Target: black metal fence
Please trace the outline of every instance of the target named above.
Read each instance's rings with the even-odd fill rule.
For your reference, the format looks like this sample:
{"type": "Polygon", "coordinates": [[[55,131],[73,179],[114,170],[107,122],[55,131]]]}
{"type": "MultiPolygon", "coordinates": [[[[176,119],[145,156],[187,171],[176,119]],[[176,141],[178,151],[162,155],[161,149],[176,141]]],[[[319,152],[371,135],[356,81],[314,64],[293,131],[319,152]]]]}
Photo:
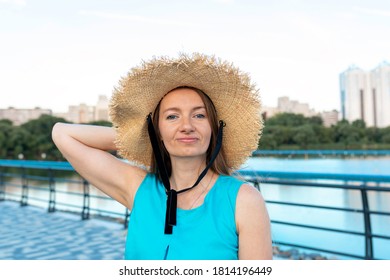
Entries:
{"type": "Polygon", "coordinates": [[[365,252],[364,256],[346,253],[344,252],[327,250],[322,248],[304,246],[290,243],[274,241],[274,244],[289,246],[332,254],[359,259],[375,259],[373,248],[373,238],[377,238],[390,240],[390,231],[388,235],[373,234],[371,224],[371,215],[377,215],[390,216],[390,212],[380,211],[374,211],[370,210],[368,196],[368,192],[386,192],[390,193],[389,180],[390,176],[335,175],[325,174],[321,175],[317,174],[313,177],[306,173],[286,173],[282,175],[283,172],[274,172],[277,174],[271,174],[267,172],[267,176],[259,179],[253,179],[257,172],[246,171],[242,173],[250,177],[247,180],[251,182],[260,190],[260,185],[272,184],[279,185],[287,185],[292,187],[309,188],[326,188],[333,189],[354,190],[360,192],[362,208],[346,208],[316,205],[310,204],[293,203],[278,201],[266,200],[267,204],[273,204],[312,208],[323,209],[331,211],[338,211],[356,213],[362,214],[364,225],[364,232],[348,230],[343,230],[326,227],[313,226],[299,223],[291,223],[272,219],[272,223],[286,225],[296,227],[313,229],[331,232],[335,232],[359,236],[364,236],[365,248],[365,252]],[[339,180],[339,182],[325,183],[327,182],[318,183],[311,181],[312,179],[329,180],[339,180]],[[310,177],[310,181],[302,181],[302,179],[306,180],[310,177]],[[374,183],[376,186],[369,186],[374,183]]]}
{"type": "Polygon", "coordinates": [[[130,212],[126,208],[119,205],[116,208],[121,210],[114,211],[100,208],[95,208],[91,206],[91,200],[114,201],[110,198],[102,193],[92,194],[90,190],[97,190],[90,185],[88,181],[79,176],[67,162],[22,161],[4,160],[0,160],[0,201],[7,199],[20,202],[20,206],[26,206],[30,204],[47,207],[49,214],[58,210],[79,213],[83,220],[89,219],[91,215],[98,216],[102,218],[113,218],[123,223],[126,229],[130,212]],[[60,183],[69,184],[75,186],[75,190],[69,190],[59,187],[60,183]],[[58,198],[59,195],[67,195],[68,199],[64,201],[58,198]],[[32,190],[40,193],[38,195],[30,194],[32,190]]]}
{"type": "MultiPolygon", "coordinates": [[[[71,166],[65,162],[14,161],[10,160],[0,160],[0,200],[14,200],[19,201],[21,206],[26,206],[32,201],[39,201],[47,206],[48,212],[72,208],[76,212],[80,214],[82,219],[89,219],[91,214],[110,217],[117,217],[127,227],[129,212],[124,206],[122,211],[112,211],[93,208],[90,204],[91,199],[112,200],[108,196],[90,194],[91,187],[89,183],[81,177],[74,177],[76,174],[71,166]],[[62,193],[83,198],[82,202],[75,204],[59,201],[56,196],[62,193]],[[82,186],[82,192],[60,190],[57,185],[61,182],[82,186]],[[37,190],[48,193],[47,199],[29,195],[29,190],[37,190]],[[10,192],[11,188],[21,189],[20,193],[10,192]],[[31,182],[42,182],[37,185],[31,182]]],[[[323,209],[329,211],[336,211],[360,213],[364,224],[364,231],[338,229],[327,227],[310,225],[302,223],[294,223],[286,221],[271,219],[271,223],[292,227],[310,229],[347,234],[353,236],[364,236],[365,255],[352,254],[340,251],[328,250],[324,248],[308,246],[281,241],[273,240],[275,245],[297,248],[358,259],[375,259],[373,247],[373,239],[390,240],[390,235],[376,234],[372,232],[371,221],[372,215],[390,216],[390,212],[380,211],[371,211],[367,192],[390,193],[390,176],[382,175],[345,175],[314,173],[271,172],[251,171],[240,171],[239,175],[245,178],[260,190],[275,185],[283,185],[298,188],[326,188],[359,191],[361,196],[362,208],[348,208],[278,201],[266,199],[266,203],[275,205],[323,209]]]]}

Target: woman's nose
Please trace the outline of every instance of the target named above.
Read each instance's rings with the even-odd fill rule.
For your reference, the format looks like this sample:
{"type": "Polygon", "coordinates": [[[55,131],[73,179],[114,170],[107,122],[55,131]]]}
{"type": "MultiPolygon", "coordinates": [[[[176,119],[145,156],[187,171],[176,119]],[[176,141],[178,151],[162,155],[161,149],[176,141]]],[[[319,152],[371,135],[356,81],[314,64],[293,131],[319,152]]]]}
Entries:
{"type": "Polygon", "coordinates": [[[181,124],[180,129],[183,131],[187,132],[189,131],[193,131],[194,129],[194,127],[192,121],[190,117],[183,117],[181,120],[181,124]]]}

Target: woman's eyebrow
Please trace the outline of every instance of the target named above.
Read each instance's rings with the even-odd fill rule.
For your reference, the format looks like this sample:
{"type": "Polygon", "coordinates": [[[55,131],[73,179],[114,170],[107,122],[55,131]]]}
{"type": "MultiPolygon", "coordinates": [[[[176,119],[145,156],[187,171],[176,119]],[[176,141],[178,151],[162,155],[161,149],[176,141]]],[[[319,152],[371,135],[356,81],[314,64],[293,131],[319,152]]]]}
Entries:
{"type": "Polygon", "coordinates": [[[193,108],[192,110],[194,111],[202,109],[206,109],[204,105],[200,106],[198,106],[193,108]]]}
{"type": "MultiPolygon", "coordinates": [[[[180,111],[182,110],[178,107],[168,107],[170,108],[165,108],[167,109],[163,110],[163,114],[164,113],[168,111],[180,111]]],[[[206,109],[204,105],[199,105],[201,106],[197,106],[190,109],[193,111],[194,111],[202,109],[206,109]]]]}

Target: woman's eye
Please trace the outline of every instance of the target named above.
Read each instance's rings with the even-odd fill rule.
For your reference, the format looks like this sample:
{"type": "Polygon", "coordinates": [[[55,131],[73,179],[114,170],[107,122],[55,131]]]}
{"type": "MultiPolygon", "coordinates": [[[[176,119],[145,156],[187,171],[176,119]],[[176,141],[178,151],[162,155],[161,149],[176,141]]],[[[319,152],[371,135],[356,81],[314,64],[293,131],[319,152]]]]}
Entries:
{"type": "Polygon", "coordinates": [[[165,118],[168,120],[173,120],[177,118],[177,116],[175,115],[169,115],[165,118]]]}
{"type": "Polygon", "coordinates": [[[206,117],[205,114],[196,114],[195,117],[198,118],[205,118],[206,117]]]}

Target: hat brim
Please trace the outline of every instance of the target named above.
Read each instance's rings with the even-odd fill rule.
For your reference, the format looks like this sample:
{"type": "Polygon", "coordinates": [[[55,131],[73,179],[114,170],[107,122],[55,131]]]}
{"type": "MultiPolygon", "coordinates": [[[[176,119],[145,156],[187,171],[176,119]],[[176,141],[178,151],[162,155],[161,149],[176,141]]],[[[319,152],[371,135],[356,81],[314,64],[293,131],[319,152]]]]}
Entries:
{"type": "Polygon", "coordinates": [[[124,158],[145,166],[150,166],[152,150],[147,131],[146,116],[154,111],[159,101],[170,91],[181,86],[186,86],[200,89],[210,97],[215,106],[219,119],[224,121],[226,125],[223,138],[223,146],[228,166],[234,170],[241,166],[257,147],[262,128],[261,105],[258,91],[251,82],[247,74],[241,72],[231,64],[209,56],[199,54],[187,55],[181,54],[178,59],[165,58],[155,58],[130,71],[127,75],[120,80],[119,86],[115,88],[110,103],[110,117],[117,132],[116,144],[120,155],[124,158]]]}

